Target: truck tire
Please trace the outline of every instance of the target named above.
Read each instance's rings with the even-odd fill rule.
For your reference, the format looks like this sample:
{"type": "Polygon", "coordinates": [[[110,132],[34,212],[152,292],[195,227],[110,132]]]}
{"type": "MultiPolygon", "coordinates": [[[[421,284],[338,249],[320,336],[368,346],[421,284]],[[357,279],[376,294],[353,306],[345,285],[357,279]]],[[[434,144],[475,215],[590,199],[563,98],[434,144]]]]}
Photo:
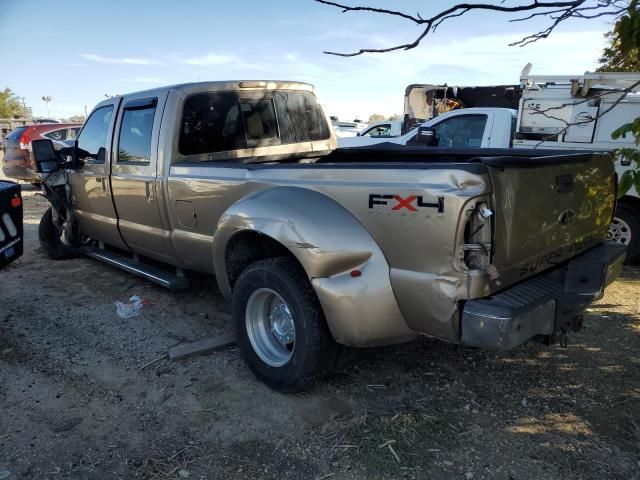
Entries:
{"type": "Polygon", "coordinates": [[[61,239],[61,233],[57,226],[53,222],[52,208],[50,207],[43,215],[40,222],[38,232],[40,244],[49,257],[56,260],[70,259],[79,257],[82,253],[81,249],[68,246],[63,243],[61,239]]]}
{"type": "Polygon", "coordinates": [[[329,373],[335,364],[339,348],[329,330],[320,304],[304,271],[294,259],[278,257],[257,261],[246,268],[239,277],[234,288],[232,300],[232,312],[237,342],[245,361],[256,377],[275,390],[285,393],[293,393],[307,388],[317,379],[329,373]]]}
{"type": "Polygon", "coordinates": [[[626,204],[619,204],[616,209],[614,219],[609,229],[608,239],[620,243],[627,245],[627,263],[634,263],[640,261],[640,212],[631,206],[626,204]]]}

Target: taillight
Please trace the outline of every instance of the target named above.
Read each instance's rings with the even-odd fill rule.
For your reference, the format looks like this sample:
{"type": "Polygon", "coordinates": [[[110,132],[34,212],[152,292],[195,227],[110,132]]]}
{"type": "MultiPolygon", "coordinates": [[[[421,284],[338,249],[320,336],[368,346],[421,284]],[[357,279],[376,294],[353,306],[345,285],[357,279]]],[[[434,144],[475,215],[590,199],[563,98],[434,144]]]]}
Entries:
{"type": "Polygon", "coordinates": [[[23,133],[20,138],[19,141],[21,150],[22,149],[28,149],[29,147],[30,140],[26,133],[23,133]]]}
{"type": "Polygon", "coordinates": [[[463,255],[463,261],[469,269],[485,271],[493,278],[493,272],[495,269],[491,264],[493,253],[493,223],[492,218],[494,213],[491,209],[487,200],[478,200],[476,203],[471,205],[472,210],[468,210],[469,215],[464,230],[464,243],[462,247],[463,255]]]}

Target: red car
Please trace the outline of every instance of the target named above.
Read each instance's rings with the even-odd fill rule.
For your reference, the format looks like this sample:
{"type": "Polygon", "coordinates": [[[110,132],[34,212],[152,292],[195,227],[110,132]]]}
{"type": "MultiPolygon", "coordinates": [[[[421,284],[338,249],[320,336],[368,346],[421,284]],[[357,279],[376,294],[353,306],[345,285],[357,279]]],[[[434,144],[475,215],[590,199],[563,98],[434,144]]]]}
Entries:
{"type": "Polygon", "coordinates": [[[48,139],[52,140],[56,149],[71,146],[82,126],[78,124],[48,123],[50,124],[38,124],[18,127],[6,135],[2,142],[4,154],[3,165],[3,173],[6,177],[38,183],[40,178],[33,176],[32,171],[34,165],[31,150],[31,140],[48,139]]]}

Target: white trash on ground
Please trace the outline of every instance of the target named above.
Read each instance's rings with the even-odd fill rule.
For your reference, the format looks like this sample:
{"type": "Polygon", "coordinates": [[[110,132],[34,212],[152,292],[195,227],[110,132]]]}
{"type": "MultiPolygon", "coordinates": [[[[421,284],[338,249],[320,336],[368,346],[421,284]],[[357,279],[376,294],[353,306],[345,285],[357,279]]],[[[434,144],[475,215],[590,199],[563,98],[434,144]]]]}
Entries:
{"type": "Polygon", "coordinates": [[[125,303],[118,301],[115,302],[117,313],[120,318],[130,318],[138,316],[141,312],[144,306],[149,303],[147,299],[144,299],[137,295],[135,295],[129,298],[129,303],[125,303]]]}

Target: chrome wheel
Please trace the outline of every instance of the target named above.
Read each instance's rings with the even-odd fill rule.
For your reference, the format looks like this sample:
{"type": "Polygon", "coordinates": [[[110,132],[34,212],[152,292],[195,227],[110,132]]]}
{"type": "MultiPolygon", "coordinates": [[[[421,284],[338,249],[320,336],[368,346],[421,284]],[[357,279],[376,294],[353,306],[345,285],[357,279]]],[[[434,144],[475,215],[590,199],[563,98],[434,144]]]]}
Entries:
{"type": "Polygon", "coordinates": [[[629,245],[632,238],[631,233],[631,229],[628,223],[619,217],[615,217],[609,227],[607,235],[607,240],[613,241],[625,245],[629,245]]]}
{"type": "Polygon", "coordinates": [[[245,321],[248,338],[255,352],[263,362],[273,367],[279,367],[284,365],[291,359],[295,345],[295,327],[292,313],[290,308],[280,295],[270,288],[259,288],[252,293],[247,302],[245,313],[245,321]]]}

